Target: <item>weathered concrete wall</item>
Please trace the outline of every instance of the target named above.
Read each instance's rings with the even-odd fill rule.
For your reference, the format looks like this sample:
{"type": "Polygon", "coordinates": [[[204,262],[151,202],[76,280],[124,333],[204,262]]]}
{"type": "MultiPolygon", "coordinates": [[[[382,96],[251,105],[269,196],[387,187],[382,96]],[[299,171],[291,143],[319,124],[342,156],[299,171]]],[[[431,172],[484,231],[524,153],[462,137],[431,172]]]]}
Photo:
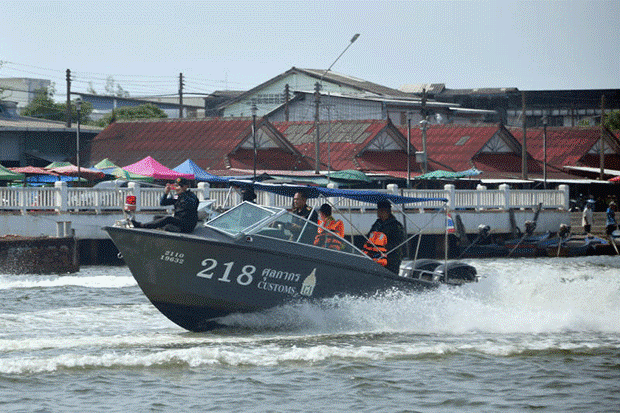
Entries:
{"type": "Polygon", "coordinates": [[[46,274],[54,274],[71,273],[79,271],[79,259],[76,239],[72,237],[61,238],[39,237],[27,237],[5,236],[0,239],[0,272],[15,274],[19,273],[46,274]]]}

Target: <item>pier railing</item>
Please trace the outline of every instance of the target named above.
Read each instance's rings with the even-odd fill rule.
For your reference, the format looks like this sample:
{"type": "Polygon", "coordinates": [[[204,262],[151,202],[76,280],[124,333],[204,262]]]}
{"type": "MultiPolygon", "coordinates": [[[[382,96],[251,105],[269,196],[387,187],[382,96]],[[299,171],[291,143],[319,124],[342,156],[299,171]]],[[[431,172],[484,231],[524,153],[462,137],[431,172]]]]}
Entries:
{"type": "MultiPolygon", "coordinates": [[[[19,211],[24,214],[42,211],[69,212],[91,212],[99,214],[108,211],[118,211],[122,209],[127,195],[136,195],[137,211],[161,211],[171,209],[158,205],[163,191],[159,188],[142,187],[136,183],[131,183],[126,187],[100,188],[78,188],[68,187],[66,182],[57,182],[54,187],[0,187],[0,210],[11,211],[19,211]]],[[[507,185],[501,185],[497,190],[490,190],[481,185],[476,190],[456,190],[454,185],[445,185],[444,189],[432,190],[407,189],[399,188],[395,185],[388,185],[388,189],[379,191],[413,197],[426,198],[444,198],[448,200],[448,209],[453,210],[500,210],[533,208],[542,203],[544,209],[569,209],[569,193],[567,185],[562,185],[556,190],[513,190],[507,185]]],[[[199,183],[197,188],[192,189],[200,200],[213,199],[215,207],[227,209],[241,202],[240,193],[231,188],[211,188],[205,183],[199,183]]],[[[284,196],[258,191],[256,203],[287,208],[291,207],[292,199],[284,196]]],[[[331,200],[338,209],[350,209],[357,210],[374,209],[373,205],[344,198],[331,200]]],[[[407,205],[405,209],[437,209],[444,205],[443,201],[433,200],[407,205]]]]}

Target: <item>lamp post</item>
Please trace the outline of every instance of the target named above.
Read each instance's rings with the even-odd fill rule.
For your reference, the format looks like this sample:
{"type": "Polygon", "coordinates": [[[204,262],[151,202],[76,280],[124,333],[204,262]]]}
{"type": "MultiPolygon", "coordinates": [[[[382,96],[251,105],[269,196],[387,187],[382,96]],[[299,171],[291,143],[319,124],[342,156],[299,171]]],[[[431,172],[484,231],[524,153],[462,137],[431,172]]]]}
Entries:
{"type": "Polygon", "coordinates": [[[257,159],[256,132],[256,119],[257,107],[255,103],[252,103],[251,112],[252,110],[252,126],[253,148],[253,179],[254,183],[256,181],[257,159]]]}
{"type": "Polygon", "coordinates": [[[411,143],[410,145],[411,139],[410,140],[411,128],[411,112],[408,112],[407,115],[407,186],[408,190],[411,186],[410,179],[411,166],[410,165],[410,149],[411,143]]]}
{"type": "Polygon", "coordinates": [[[322,74],[319,80],[315,85],[315,127],[316,131],[315,138],[315,174],[319,174],[320,166],[320,156],[319,145],[320,141],[319,126],[319,112],[320,90],[322,85],[322,81],[324,77],[331,69],[334,65],[340,58],[357,39],[361,35],[358,33],[351,38],[350,42],[347,46],[333,62],[322,74]]]}
{"type": "Polygon", "coordinates": [[[548,122],[546,112],[543,116],[542,120],[543,126],[543,154],[544,158],[543,167],[543,173],[544,189],[547,189],[547,135],[547,124],[548,122]]]}
{"type": "Polygon", "coordinates": [[[428,123],[429,123],[426,118],[422,119],[419,123],[422,131],[422,141],[423,163],[423,172],[426,173],[428,172],[427,148],[427,136],[426,132],[428,128],[428,123]]]}
{"type": "Polygon", "coordinates": [[[80,166],[80,124],[82,100],[78,97],[75,103],[77,114],[77,120],[76,143],[76,154],[77,174],[77,178],[78,186],[80,183],[80,177],[81,173],[80,166]]]}

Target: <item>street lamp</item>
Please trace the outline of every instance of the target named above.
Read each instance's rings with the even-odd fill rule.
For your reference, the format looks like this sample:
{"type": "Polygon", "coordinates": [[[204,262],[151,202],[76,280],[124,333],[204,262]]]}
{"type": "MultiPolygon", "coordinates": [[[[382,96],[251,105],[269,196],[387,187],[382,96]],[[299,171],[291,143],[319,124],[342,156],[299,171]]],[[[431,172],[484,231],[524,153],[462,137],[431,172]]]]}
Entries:
{"type": "Polygon", "coordinates": [[[543,116],[542,120],[543,126],[543,152],[544,156],[543,169],[543,173],[544,189],[547,189],[547,135],[546,137],[547,131],[547,124],[548,122],[546,112],[543,116]]]}
{"type": "Polygon", "coordinates": [[[77,178],[78,186],[80,183],[80,173],[81,175],[80,166],[80,124],[82,100],[78,97],[75,102],[77,113],[77,122],[76,145],[76,154],[77,174],[77,178]]]}
{"type": "Polygon", "coordinates": [[[252,126],[253,148],[253,166],[254,170],[253,180],[255,183],[256,179],[256,174],[257,167],[256,165],[257,161],[257,157],[256,134],[256,119],[257,107],[255,103],[252,103],[251,112],[252,110],[252,126]]]}
{"type": "Polygon", "coordinates": [[[360,34],[358,33],[351,38],[350,42],[347,46],[333,62],[322,74],[319,80],[315,86],[315,101],[316,105],[315,112],[315,127],[316,131],[315,138],[315,174],[319,174],[320,166],[320,158],[319,143],[320,139],[319,128],[319,110],[320,90],[322,85],[322,81],[324,77],[331,69],[334,65],[355,41],[359,38],[360,34]]]}
{"type": "Polygon", "coordinates": [[[423,167],[423,172],[426,173],[428,172],[427,145],[427,137],[426,130],[427,132],[429,122],[428,121],[425,116],[424,120],[423,118],[419,123],[422,131],[422,145],[423,167]]]}

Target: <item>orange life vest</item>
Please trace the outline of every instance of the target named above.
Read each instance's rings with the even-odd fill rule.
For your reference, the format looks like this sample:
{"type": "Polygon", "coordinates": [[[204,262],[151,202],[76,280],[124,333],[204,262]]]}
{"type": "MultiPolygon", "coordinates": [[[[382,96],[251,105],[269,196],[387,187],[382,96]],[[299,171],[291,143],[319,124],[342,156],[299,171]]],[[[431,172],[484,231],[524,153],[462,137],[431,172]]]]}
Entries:
{"type": "Polygon", "coordinates": [[[324,230],[326,229],[338,235],[339,237],[344,238],[344,223],[340,220],[333,219],[327,219],[326,222],[319,220],[317,234],[314,241],[314,245],[320,246],[332,249],[341,250],[343,246],[342,242],[337,238],[324,230]]]}
{"type": "Polygon", "coordinates": [[[377,231],[373,231],[370,235],[368,240],[365,244],[363,248],[365,253],[370,257],[376,262],[383,266],[387,266],[387,257],[385,254],[387,251],[386,247],[387,243],[387,236],[383,232],[377,231]]]}

